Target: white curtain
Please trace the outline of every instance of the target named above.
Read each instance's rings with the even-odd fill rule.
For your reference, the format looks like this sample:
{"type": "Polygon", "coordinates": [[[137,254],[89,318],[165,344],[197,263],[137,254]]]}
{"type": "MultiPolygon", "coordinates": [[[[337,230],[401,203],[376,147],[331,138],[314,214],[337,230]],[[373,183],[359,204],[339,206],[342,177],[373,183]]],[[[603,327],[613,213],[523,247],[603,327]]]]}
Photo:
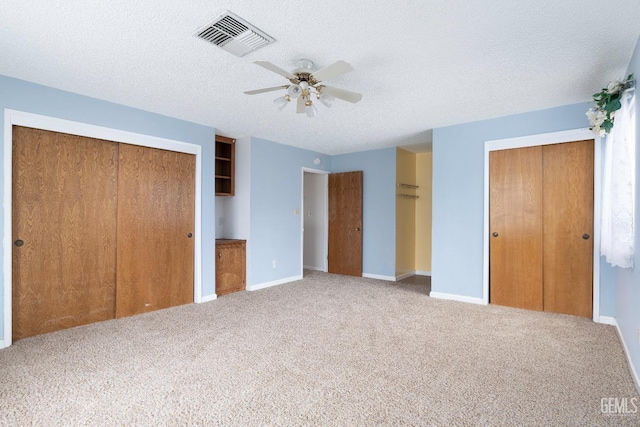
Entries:
{"type": "Polygon", "coordinates": [[[635,161],[635,98],[633,90],[627,90],[621,97],[622,108],[616,112],[614,125],[605,142],[602,201],[601,246],[601,253],[611,265],[623,268],[634,268],[634,259],[635,161]]]}

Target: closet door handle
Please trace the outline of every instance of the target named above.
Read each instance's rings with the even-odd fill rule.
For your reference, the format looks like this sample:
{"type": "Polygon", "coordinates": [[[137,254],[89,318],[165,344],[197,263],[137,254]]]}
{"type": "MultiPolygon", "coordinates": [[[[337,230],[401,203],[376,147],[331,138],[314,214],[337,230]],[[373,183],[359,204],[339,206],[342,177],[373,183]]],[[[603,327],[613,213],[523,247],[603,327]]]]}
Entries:
{"type": "Polygon", "coordinates": [[[220,253],[219,251],[218,256],[221,260],[222,255],[221,251],[220,253]]]}
{"type": "Polygon", "coordinates": [[[187,236],[188,238],[192,238],[193,234],[192,233],[188,233],[187,236]]]}
{"type": "Polygon", "coordinates": [[[584,240],[588,240],[590,237],[590,235],[585,233],[585,234],[582,235],[582,237],[584,240]]]}
{"type": "Polygon", "coordinates": [[[495,239],[496,236],[497,238],[499,234],[497,232],[493,232],[492,235],[495,239]]]}
{"type": "Polygon", "coordinates": [[[15,246],[20,247],[24,245],[24,241],[19,239],[14,242],[15,246]]]}

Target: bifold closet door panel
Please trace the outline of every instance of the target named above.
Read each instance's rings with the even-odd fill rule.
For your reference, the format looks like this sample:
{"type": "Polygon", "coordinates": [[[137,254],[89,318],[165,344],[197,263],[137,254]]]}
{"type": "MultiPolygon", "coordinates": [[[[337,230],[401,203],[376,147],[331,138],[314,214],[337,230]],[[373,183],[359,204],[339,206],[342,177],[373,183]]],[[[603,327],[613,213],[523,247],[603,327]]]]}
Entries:
{"type": "Polygon", "coordinates": [[[542,193],[542,146],[517,149],[494,151],[490,152],[490,237],[490,302],[494,304],[536,310],[543,310],[543,290],[542,193]]]}
{"type": "Polygon", "coordinates": [[[587,140],[543,146],[544,197],[544,310],[592,318],[593,284],[593,246],[594,140],[587,140]]]}
{"type": "Polygon", "coordinates": [[[116,260],[116,229],[118,144],[84,137],[15,126],[13,131],[12,184],[12,331],[13,340],[113,318],[115,314],[116,260]]]}
{"type": "Polygon", "coordinates": [[[118,205],[117,294],[116,317],[123,317],[193,302],[194,266],[195,155],[125,144],[121,144],[120,151],[118,205]]]}

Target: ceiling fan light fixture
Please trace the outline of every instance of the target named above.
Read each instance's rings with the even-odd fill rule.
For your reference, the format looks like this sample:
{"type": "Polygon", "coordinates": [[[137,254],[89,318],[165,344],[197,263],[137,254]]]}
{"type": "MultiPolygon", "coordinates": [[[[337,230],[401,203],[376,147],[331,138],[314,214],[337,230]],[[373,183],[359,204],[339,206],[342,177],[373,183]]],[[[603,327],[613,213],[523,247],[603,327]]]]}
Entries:
{"type": "Polygon", "coordinates": [[[295,99],[299,97],[302,93],[303,89],[300,85],[291,85],[287,90],[287,94],[293,99],[295,99]]]}
{"type": "Polygon", "coordinates": [[[306,59],[300,59],[297,64],[299,69],[312,71],[314,67],[314,65],[313,61],[306,59]]]}
{"type": "Polygon", "coordinates": [[[311,118],[315,117],[317,113],[317,109],[316,108],[312,103],[311,101],[306,101],[305,104],[306,105],[305,110],[307,117],[311,118]]]}
{"type": "Polygon", "coordinates": [[[280,110],[287,106],[291,99],[289,95],[288,94],[281,97],[277,98],[273,101],[274,105],[280,110]]]}
{"type": "Polygon", "coordinates": [[[335,100],[335,97],[331,95],[325,94],[319,94],[318,98],[327,108],[331,108],[335,100]]]}

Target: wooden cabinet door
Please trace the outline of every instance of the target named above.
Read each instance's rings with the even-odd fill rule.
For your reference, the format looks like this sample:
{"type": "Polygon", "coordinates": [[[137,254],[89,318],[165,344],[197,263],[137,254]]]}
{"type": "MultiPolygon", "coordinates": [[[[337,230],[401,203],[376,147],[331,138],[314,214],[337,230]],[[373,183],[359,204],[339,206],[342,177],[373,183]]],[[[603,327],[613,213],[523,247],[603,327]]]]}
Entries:
{"type": "Polygon", "coordinates": [[[495,151],[490,152],[490,238],[490,303],[534,310],[543,310],[543,281],[542,160],[542,146],[495,151]]]}
{"type": "Polygon", "coordinates": [[[363,180],[363,171],[329,174],[329,190],[328,253],[328,272],[345,275],[362,276],[362,243],[363,239],[362,226],[363,180]]]}
{"type": "Polygon", "coordinates": [[[216,295],[219,296],[238,291],[244,290],[246,286],[245,281],[246,268],[245,257],[246,257],[245,250],[246,246],[244,241],[229,241],[216,244],[216,295]]]}
{"type": "Polygon", "coordinates": [[[117,279],[117,294],[116,317],[123,317],[193,302],[194,266],[194,249],[193,238],[195,214],[195,156],[187,154],[121,143],[119,160],[117,279]]]}
{"type": "Polygon", "coordinates": [[[592,318],[593,284],[593,184],[594,140],[587,140],[543,146],[544,190],[543,204],[544,209],[544,310],[592,318]]]}
{"type": "Polygon", "coordinates": [[[118,144],[84,137],[21,127],[13,127],[12,191],[13,250],[12,259],[12,334],[14,340],[112,318],[115,312],[116,260],[116,208],[118,153],[118,144]]]}

